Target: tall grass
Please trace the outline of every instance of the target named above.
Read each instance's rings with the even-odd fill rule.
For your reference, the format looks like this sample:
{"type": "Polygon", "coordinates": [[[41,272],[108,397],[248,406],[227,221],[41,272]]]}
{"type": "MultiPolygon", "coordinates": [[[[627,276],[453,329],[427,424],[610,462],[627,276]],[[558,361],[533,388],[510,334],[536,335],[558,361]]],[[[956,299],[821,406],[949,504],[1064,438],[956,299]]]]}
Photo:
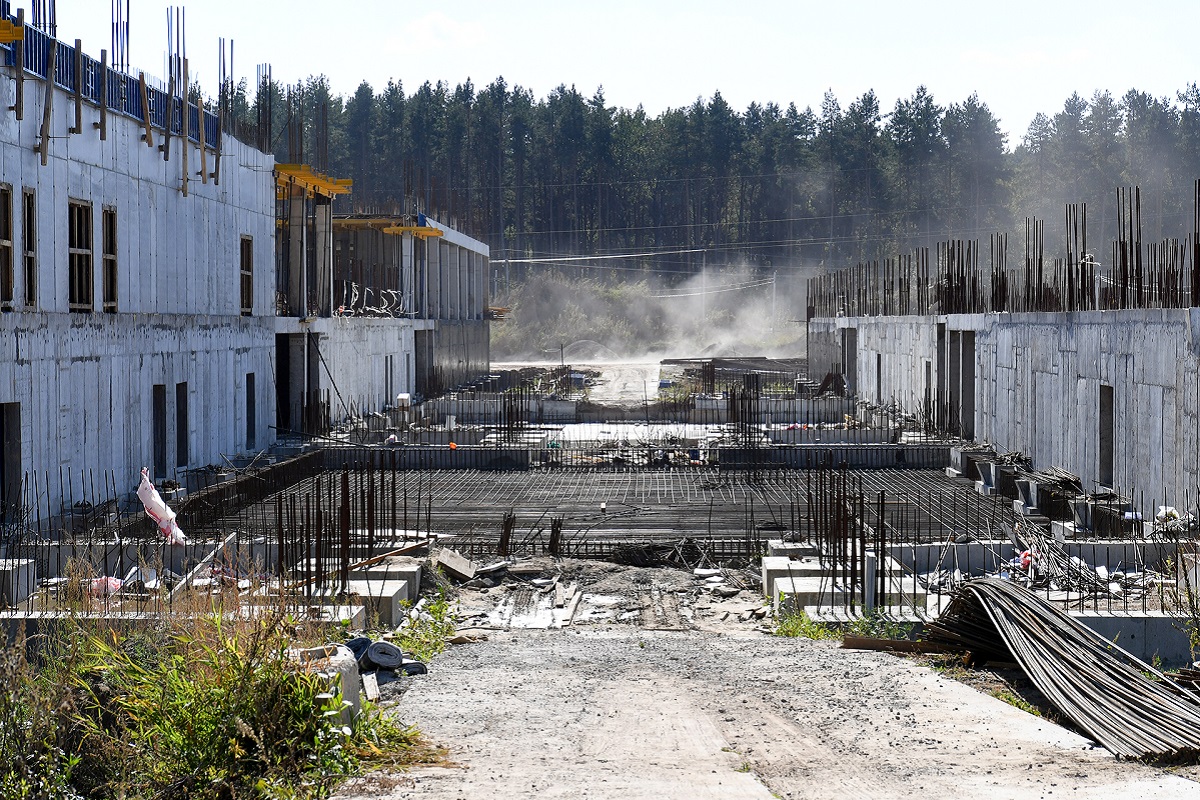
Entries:
{"type": "Polygon", "coordinates": [[[325,796],[339,780],[368,760],[400,761],[419,750],[416,731],[395,725],[369,706],[353,727],[343,727],[340,696],[329,697],[326,682],[301,666],[288,652],[301,626],[281,608],[246,609],[235,604],[233,613],[211,605],[204,611],[163,616],[148,627],[124,627],[86,615],[70,615],[30,637],[20,636],[0,653],[0,798],[75,798],[229,800],[244,798],[316,798],[325,796]]]}

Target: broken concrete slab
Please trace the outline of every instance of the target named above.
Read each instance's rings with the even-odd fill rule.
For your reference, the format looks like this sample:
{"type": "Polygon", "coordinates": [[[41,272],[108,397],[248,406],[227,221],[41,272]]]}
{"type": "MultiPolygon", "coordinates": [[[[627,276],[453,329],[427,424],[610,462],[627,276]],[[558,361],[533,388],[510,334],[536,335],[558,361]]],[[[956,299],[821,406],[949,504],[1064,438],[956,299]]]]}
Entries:
{"type": "Polygon", "coordinates": [[[448,549],[441,549],[434,560],[435,567],[439,567],[450,577],[462,581],[472,580],[476,574],[476,568],[473,562],[456,551],[448,549]]]}
{"type": "Polygon", "coordinates": [[[532,563],[511,563],[508,567],[508,572],[512,575],[520,577],[540,576],[548,570],[544,564],[532,563]]]}

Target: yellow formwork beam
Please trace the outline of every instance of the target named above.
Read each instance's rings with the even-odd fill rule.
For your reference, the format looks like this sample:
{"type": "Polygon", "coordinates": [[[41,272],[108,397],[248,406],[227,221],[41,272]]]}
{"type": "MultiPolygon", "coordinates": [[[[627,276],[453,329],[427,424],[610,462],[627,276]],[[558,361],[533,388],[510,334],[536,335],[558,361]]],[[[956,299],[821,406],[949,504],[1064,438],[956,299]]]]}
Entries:
{"type": "Polygon", "coordinates": [[[275,168],[277,182],[277,186],[281,189],[296,187],[309,190],[315,193],[331,197],[338,195],[351,193],[352,180],[333,178],[313,170],[310,165],[300,164],[277,164],[275,168]]]}
{"type": "Polygon", "coordinates": [[[402,225],[383,228],[384,234],[400,235],[407,233],[412,233],[415,237],[423,239],[433,237],[443,236],[445,232],[440,229],[430,226],[402,225]]]}
{"type": "Polygon", "coordinates": [[[357,229],[366,228],[382,230],[386,228],[404,224],[405,220],[403,217],[335,217],[332,222],[334,229],[357,229]]]}
{"type": "Polygon", "coordinates": [[[16,25],[15,23],[5,20],[0,20],[0,43],[8,44],[24,40],[24,27],[16,25]]]}

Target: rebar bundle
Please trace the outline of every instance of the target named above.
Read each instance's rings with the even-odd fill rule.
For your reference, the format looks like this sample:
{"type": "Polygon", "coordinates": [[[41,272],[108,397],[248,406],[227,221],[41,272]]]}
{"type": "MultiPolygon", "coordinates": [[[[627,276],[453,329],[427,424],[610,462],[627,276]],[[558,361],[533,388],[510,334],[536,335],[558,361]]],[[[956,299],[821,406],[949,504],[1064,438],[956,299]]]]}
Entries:
{"type": "Polygon", "coordinates": [[[965,582],[938,620],[927,626],[927,640],[974,652],[976,656],[992,660],[1016,660],[1037,688],[1069,720],[1111,752],[1121,757],[1168,761],[1195,760],[1200,754],[1200,697],[1168,679],[1162,673],[1108,641],[1030,591],[1010,581],[990,578],[965,582]]]}

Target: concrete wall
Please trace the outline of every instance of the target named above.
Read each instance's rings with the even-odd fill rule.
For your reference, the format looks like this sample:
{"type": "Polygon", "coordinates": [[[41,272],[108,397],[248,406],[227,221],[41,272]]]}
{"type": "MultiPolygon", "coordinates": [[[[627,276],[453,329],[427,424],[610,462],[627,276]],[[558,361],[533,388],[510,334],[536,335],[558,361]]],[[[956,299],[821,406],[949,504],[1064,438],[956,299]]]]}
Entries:
{"type": "Polygon", "coordinates": [[[818,381],[830,364],[854,366],[856,371],[846,379],[856,385],[859,398],[872,403],[893,404],[915,413],[925,399],[925,370],[929,367],[932,385],[930,389],[931,395],[936,395],[937,343],[936,319],[928,317],[880,317],[876,318],[841,318],[834,320],[815,320],[810,323],[809,341],[810,361],[822,375],[812,374],[818,381]],[[845,352],[849,339],[857,344],[856,355],[845,352]],[[847,331],[855,331],[855,336],[847,336],[847,331]]]}
{"type": "Polygon", "coordinates": [[[165,386],[167,471],[156,477],[171,475],[179,468],[223,462],[221,456],[246,452],[246,373],[255,374],[255,450],[271,442],[274,401],[271,390],[273,335],[253,318],[179,315],[78,315],[34,313],[0,316],[0,402],[20,403],[23,470],[55,475],[60,468],[73,472],[114,470],[124,481],[117,486],[133,490],[141,467],[154,464],[153,385],[165,386]],[[186,382],[188,459],[180,462],[176,430],[180,421],[175,385],[186,382]]]}
{"type": "Polygon", "coordinates": [[[841,328],[855,327],[857,343],[856,376],[860,397],[873,401],[879,393],[915,414],[926,387],[926,363],[932,363],[935,400],[971,422],[975,440],[1028,454],[1037,468],[1060,467],[1081,476],[1086,489],[1095,489],[1100,479],[1100,386],[1112,386],[1112,484],[1125,494],[1134,494],[1144,513],[1151,513],[1156,502],[1179,506],[1195,501],[1200,469],[1200,309],[1103,311],[1055,314],[950,315],[946,317],[854,318],[814,321],[810,328],[823,351],[831,351],[842,338],[841,328]]]}
{"type": "MultiPolygon", "coordinates": [[[[97,488],[105,471],[113,469],[119,493],[134,489],[140,468],[153,461],[153,386],[165,386],[166,475],[180,468],[221,462],[221,457],[264,447],[273,440],[272,350],[274,345],[273,158],[224,136],[220,184],[199,180],[199,148],[190,142],[188,195],[183,196],[182,138],[172,139],[169,159],[143,141],[140,123],[110,111],[104,142],[93,125],[100,110],[85,102],[82,133],[68,134],[74,122],[73,97],[55,89],[47,165],[37,153],[46,83],[26,79],[24,120],[7,110],[0,114],[0,182],[13,190],[15,309],[0,315],[0,403],[19,404],[19,458],[6,458],[6,470],[55,475],[41,505],[58,509],[58,468],[74,473],[95,472],[97,488]],[[69,312],[68,203],[81,202],[91,205],[92,312],[69,312]],[[25,304],[26,285],[19,238],[25,222],[23,194],[34,192],[37,266],[34,303],[25,304]],[[116,312],[104,312],[103,210],[116,210],[116,312]],[[253,316],[241,316],[241,238],[251,237],[253,257],[253,316]],[[253,442],[247,442],[247,377],[255,374],[253,442]],[[186,383],[187,418],[176,405],[176,385],[186,383]],[[188,457],[178,452],[176,430],[183,425],[188,457]]],[[[0,107],[13,104],[15,84],[9,69],[0,78],[0,107]]],[[[162,143],[162,131],[155,131],[155,145],[162,143]]]]}
{"type": "Polygon", "coordinates": [[[415,392],[415,366],[413,357],[415,324],[412,320],[388,318],[362,318],[340,319],[315,319],[308,327],[316,335],[323,362],[319,364],[317,379],[319,389],[330,394],[332,418],[339,421],[348,411],[341,404],[342,400],[358,414],[381,410],[384,405],[394,404],[396,394],[415,392]]]}
{"type": "Polygon", "coordinates": [[[420,332],[415,355],[417,375],[417,391],[427,396],[450,390],[488,373],[490,369],[490,341],[489,322],[485,320],[461,320],[437,319],[431,328],[420,332]]]}

